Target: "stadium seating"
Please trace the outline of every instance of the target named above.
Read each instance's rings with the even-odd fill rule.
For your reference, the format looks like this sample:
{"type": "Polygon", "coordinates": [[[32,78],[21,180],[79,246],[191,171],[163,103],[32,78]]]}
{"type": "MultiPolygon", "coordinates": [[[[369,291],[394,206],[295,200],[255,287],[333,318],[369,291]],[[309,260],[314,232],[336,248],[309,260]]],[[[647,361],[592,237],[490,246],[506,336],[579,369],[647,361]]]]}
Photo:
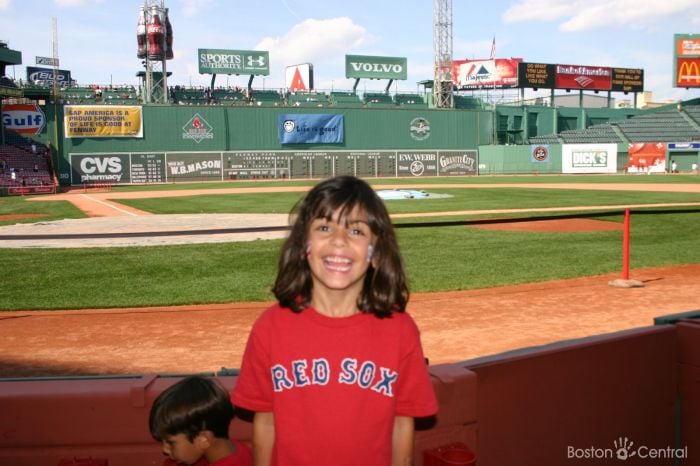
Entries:
{"type": "Polygon", "coordinates": [[[287,106],[294,107],[323,107],[329,105],[328,97],[325,93],[312,91],[313,92],[302,92],[288,93],[287,95],[286,102],[287,106]]]}
{"type": "Polygon", "coordinates": [[[364,106],[364,104],[356,93],[352,92],[348,92],[332,91],[329,96],[329,100],[331,105],[341,107],[360,107],[364,106]]]}
{"type": "Polygon", "coordinates": [[[253,90],[249,97],[249,105],[254,106],[263,106],[267,107],[272,106],[281,106],[285,103],[283,97],[278,91],[270,90],[253,90]]]}
{"type": "Polygon", "coordinates": [[[630,143],[653,142],[688,142],[700,140],[700,106],[688,106],[682,112],[675,109],[654,111],[629,118],[591,126],[585,129],[569,129],[561,131],[558,135],[541,135],[529,138],[529,143],[555,143],[555,139],[562,143],[630,143]]]}
{"type": "Polygon", "coordinates": [[[394,101],[396,105],[403,107],[427,107],[427,104],[424,99],[422,95],[418,94],[396,94],[394,97],[394,101]]]}
{"type": "Polygon", "coordinates": [[[369,107],[392,107],[396,106],[390,94],[384,93],[365,92],[363,96],[363,100],[365,104],[369,107]]]}
{"type": "Polygon", "coordinates": [[[55,185],[52,173],[48,149],[18,136],[9,136],[10,143],[0,146],[0,187],[9,189],[10,193],[25,194],[37,192],[55,192],[55,185]]]}

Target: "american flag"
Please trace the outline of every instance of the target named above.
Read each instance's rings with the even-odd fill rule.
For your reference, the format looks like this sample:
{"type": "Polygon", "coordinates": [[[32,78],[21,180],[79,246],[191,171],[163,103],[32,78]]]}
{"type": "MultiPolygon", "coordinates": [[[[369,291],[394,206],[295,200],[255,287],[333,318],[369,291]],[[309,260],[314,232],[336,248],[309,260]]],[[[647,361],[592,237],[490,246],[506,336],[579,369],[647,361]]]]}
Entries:
{"type": "Polygon", "coordinates": [[[490,56],[491,61],[492,60],[496,58],[496,46],[495,35],[493,38],[490,56]]]}

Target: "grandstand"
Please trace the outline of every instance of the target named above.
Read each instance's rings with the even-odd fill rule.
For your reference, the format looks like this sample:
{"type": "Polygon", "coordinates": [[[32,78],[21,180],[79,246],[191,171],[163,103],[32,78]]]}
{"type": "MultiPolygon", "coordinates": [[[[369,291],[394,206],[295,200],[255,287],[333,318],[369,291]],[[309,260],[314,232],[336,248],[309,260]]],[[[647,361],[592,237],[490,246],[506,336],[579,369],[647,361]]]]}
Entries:
{"type": "Polygon", "coordinates": [[[643,114],[628,118],[590,126],[584,129],[570,129],[564,130],[557,134],[542,135],[529,138],[529,143],[535,144],[566,143],[613,143],[624,144],[648,142],[689,142],[700,141],[700,102],[690,101],[679,107],[673,106],[650,110],[643,114]]]}
{"type": "Polygon", "coordinates": [[[5,135],[5,144],[0,145],[0,193],[13,194],[26,194],[55,193],[56,185],[51,164],[50,151],[45,147],[37,144],[36,142],[8,131],[5,135]]]}

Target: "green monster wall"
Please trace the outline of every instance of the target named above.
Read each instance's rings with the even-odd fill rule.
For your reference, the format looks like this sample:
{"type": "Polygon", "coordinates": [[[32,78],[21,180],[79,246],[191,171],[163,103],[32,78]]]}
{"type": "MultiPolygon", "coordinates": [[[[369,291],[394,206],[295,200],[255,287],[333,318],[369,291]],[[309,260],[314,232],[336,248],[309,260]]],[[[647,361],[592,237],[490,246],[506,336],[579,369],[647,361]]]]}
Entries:
{"type": "MultiPolygon", "coordinates": [[[[451,151],[449,155],[455,157],[454,151],[476,151],[479,146],[492,142],[492,115],[490,111],[472,110],[328,108],[315,109],[284,107],[247,107],[152,105],[143,107],[143,138],[100,137],[90,138],[64,138],[63,107],[47,108],[48,136],[57,153],[57,170],[61,184],[80,184],[72,166],[81,160],[81,154],[108,154],[124,163],[130,154],[139,154],[142,160],[148,154],[183,153],[187,164],[200,152],[205,160],[213,153],[246,152],[275,157],[284,155],[291,168],[291,177],[312,176],[307,170],[294,168],[307,165],[296,161],[303,154],[331,154],[338,150],[343,154],[353,151],[376,153],[378,158],[390,156],[398,160],[400,150],[412,153],[451,151]],[[278,114],[343,114],[345,133],[344,142],[339,144],[281,144],[278,135],[278,114]],[[196,117],[205,129],[198,137],[192,137],[191,128],[196,117]],[[428,131],[419,134],[412,130],[415,122],[422,120],[428,122],[428,131]]],[[[377,171],[387,163],[377,161],[377,171]]],[[[384,171],[380,175],[395,175],[384,171]]],[[[161,165],[153,170],[164,169],[161,165]]]]}

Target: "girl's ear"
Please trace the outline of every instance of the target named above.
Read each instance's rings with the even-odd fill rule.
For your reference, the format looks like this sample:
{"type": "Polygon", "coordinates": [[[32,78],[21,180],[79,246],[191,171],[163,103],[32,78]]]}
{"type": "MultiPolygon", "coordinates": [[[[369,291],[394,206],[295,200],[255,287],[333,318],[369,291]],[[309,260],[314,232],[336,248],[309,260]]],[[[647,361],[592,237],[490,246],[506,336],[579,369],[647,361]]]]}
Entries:
{"type": "Polygon", "coordinates": [[[376,248],[374,245],[370,244],[368,248],[368,261],[372,267],[376,270],[378,266],[379,261],[378,256],[379,258],[379,254],[376,252],[376,248]]]}

